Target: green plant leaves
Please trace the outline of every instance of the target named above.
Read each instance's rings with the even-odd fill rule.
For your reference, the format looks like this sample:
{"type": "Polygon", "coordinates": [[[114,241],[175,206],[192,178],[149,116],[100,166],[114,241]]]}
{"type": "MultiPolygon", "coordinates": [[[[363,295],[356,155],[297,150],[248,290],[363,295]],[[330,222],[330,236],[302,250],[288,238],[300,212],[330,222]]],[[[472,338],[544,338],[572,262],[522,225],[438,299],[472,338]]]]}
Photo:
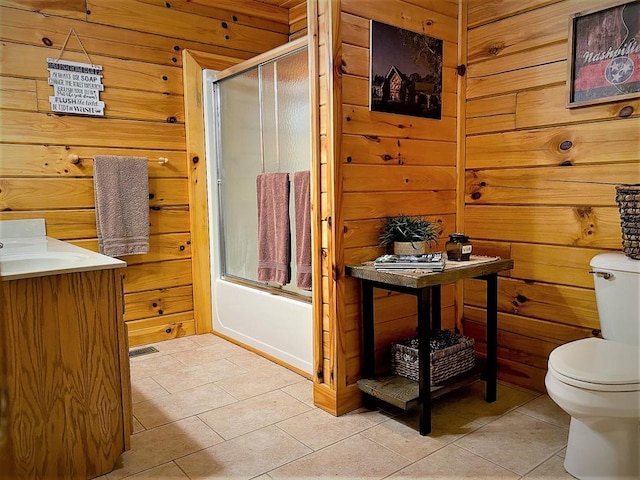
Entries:
{"type": "Polygon", "coordinates": [[[414,217],[402,214],[390,217],[386,217],[382,232],[379,238],[381,246],[388,246],[393,244],[393,242],[414,242],[425,241],[430,244],[435,242],[437,244],[439,240],[439,229],[437,224],[425,219],[421,217],[414,217]]]}

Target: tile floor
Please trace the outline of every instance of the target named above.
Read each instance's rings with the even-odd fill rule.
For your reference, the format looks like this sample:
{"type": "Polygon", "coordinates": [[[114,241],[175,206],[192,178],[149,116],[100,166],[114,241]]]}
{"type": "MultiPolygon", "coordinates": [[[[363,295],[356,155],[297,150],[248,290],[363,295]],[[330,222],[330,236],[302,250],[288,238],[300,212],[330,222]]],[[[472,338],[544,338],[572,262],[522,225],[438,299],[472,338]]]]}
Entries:
{"type": "Polygon", "coordinates": [[[134,411],[134,432],[131,450],[123,454],[121,465],[100,480],[137,479],[288,479],[325,478],[373,480],[386,478],[393,479],[572,479],[562,468],[570,418],[546,396],[499,383],[497,402],[488,404],[483,401],[484,383],[478,382],[434,401],[431,435],[422,437],[417,432],[417,412],[392,412],[362,409],[336,418],[313,405],[311,381],[213,334],[181,338],[154,344],[159,352],[131,358],[131,369],[134,411]]]}

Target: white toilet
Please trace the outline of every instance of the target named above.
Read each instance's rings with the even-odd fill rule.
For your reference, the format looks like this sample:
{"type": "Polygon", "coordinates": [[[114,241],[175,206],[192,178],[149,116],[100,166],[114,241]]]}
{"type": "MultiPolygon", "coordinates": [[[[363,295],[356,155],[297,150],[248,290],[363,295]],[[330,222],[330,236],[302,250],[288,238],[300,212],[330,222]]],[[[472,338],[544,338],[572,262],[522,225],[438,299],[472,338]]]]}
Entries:
{"type": "Polygon", "coordinates": [[[604,253],[594,257],[590,264],[593,270],[596,298],[603,339],[589,338],[570,342],[555,349],[550,353],[545,383],[550,398],[572,417],[564,466],[568,473],[580,479],[605,479],[640,478],[640,261],[631,259],[620,253],[604,253]]]}

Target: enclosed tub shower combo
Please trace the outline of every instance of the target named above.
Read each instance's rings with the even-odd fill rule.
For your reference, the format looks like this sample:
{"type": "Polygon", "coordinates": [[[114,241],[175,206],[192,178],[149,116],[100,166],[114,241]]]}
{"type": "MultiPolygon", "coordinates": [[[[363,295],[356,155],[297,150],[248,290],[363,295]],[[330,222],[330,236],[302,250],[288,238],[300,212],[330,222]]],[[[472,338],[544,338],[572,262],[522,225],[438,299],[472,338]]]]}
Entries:
{"type": "Polygon", "coordinates": [[[213,330],[308,374],[312,371],[313,343],[311,289],[311,259],[309,174],[311,159],[308,63],[306,42],[297,41],[272,56],[266,55],[221,72],[204,71],[204,82],[208,167],[209,211],[213,316],[213,330]]]}

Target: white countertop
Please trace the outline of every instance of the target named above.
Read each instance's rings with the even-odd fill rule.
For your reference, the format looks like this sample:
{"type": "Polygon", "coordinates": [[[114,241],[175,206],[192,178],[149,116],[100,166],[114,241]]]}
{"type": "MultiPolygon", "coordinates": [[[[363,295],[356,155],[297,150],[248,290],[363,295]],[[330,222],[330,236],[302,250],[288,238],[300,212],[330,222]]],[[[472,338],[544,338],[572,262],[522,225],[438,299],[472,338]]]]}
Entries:
{"type": "Polygon", "coordinates": [[[26,232],[7,229],[5,224],[4,229],[0,229],[0,242],[2,246],[0,250],[0,280],[4,281],[69,273],[126,267],[126,262],[112,257],[106,256],[78,246],[43,235],[43,231],[39,230],[26,232]]]}

